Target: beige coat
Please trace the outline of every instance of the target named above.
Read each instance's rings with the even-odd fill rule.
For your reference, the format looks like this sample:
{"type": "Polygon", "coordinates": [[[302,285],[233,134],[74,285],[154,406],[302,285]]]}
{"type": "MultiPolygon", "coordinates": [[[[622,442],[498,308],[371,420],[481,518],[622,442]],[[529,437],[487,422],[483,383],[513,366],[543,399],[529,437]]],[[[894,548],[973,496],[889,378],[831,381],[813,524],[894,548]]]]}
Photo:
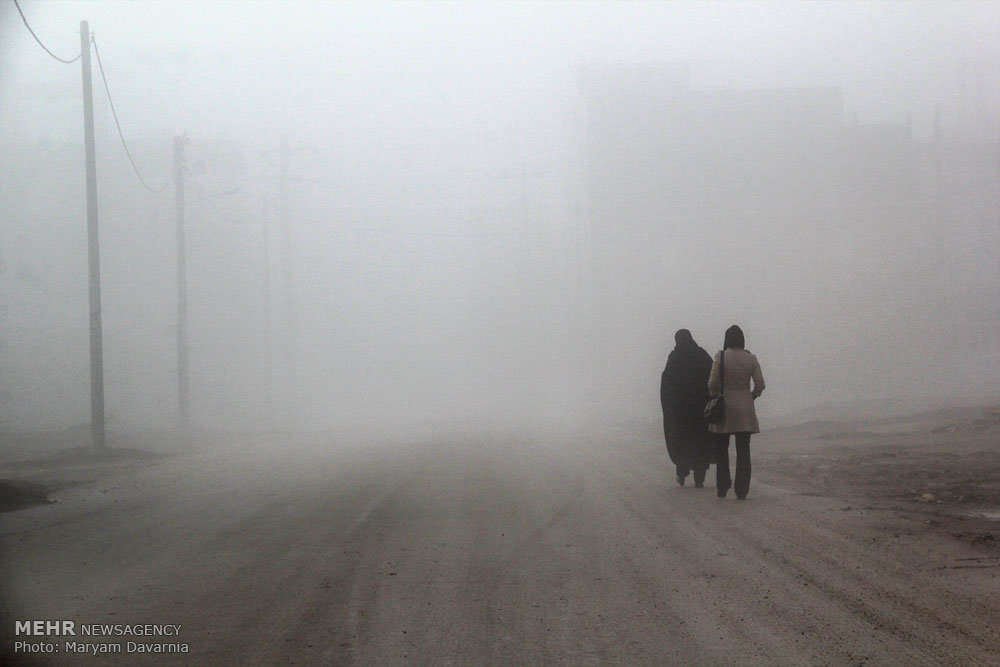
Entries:
{"type": "MultiPolygon", "coordinates": [[[[722,420],[708,426],[711,432],[721,434],[743,432],[758,433],[760,429],[754,406],[754,399],[762,393],[765,387],[760,365],[755,355],[743,349],[731,348],[725,350],[724,377],[724,398],[725,412],[722,420]],[[754,384],[751,390],[751,378],[754,384]]],[[[708,385],[711,396],[718,396],[720,388],[719,368],[721,352],[717,352],[714,357],[708,385]]]]}

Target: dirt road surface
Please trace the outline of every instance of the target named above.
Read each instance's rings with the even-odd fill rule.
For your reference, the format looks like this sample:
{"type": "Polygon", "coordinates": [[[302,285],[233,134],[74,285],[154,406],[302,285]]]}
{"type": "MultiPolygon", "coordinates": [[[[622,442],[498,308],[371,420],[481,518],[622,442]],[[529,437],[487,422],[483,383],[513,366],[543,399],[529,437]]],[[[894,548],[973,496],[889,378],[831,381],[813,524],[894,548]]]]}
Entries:
{"type": "Polygon", "coordinates": [[[16,664],[682,664],[1000,664],[1000,552],[991,541],[959,540],[921,515],[903,517],[891,506],[852,506],[840,498],[792,490],[768,463],[767,439],[760,441],[749,500],[717,499],[712,478],[703,490],[675,485],[662,444],[655,437],[527,438],[491,436],[433,438],[411,445],[347,445],[319,437],[236,439],[225,447],[179,456],[54,493],[56,503],[0,514],[0,574],[5,587],[2,623],[5,659],[16,664]],[[59,654],[12,653],[16,619],[71,619],[77,624],[180,624],[178,637],[31,637],[56,644],[59,654]],[[94,657],[66,651],[67,639],[83,645],[178,642],[188,646],[187,654],[104,653],[94,657]]]}

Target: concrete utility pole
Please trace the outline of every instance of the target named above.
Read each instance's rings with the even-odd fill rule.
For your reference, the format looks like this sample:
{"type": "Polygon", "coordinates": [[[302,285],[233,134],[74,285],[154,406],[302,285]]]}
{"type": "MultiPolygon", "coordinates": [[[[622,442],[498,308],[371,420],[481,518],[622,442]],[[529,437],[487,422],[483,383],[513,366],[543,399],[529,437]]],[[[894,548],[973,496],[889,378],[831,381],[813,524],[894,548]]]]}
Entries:
{"type": "Polygon", "coordinates": [[[940,105],[936,105],[934,110],[933,121],[933,141],[934,155],[935,179],[935,186],[936,190],[935,195],[939,197],[941,193],[942,167],[942,121],[940,105]]]}
{"type": "Polygon", "coordinates": [[[105,448],[105,424],[101,296],[100,275],[100,257],[96,166],[90,49],[90,35],[88,21],[81,21],[80,28],[83,102],[84,117],[87,205],[89,304],[90,377],[91,381],[91,443],[94,449],[102,452],[105,448]]]}
{"type": "MultiPolygon", "coordinates": [[[[284,321],[281,353],[285,380],[283,402],[287,409],[287,416],[291,417],[298,404],[297,369],[297,310],[296,306],[292,240],[289,209],[289,188],[291,182],[317,181],[318,179],[289,176],[290,159],[294,153],[305,151],[316,153],[315,148],[304,146],[290,148],[287,135],[282,134],[280,138],[277,175],[279,183],[278,219],[281,247],[281,314],[284,321]]],[[[273,166],[270,156],[275,151],[261,151],[262,156],[273,166]]]]}
{"type": "Polygon", "coordinates": [[[284,345],[284,361],[288,382],[288,401],[294,408],[297,404],[297,362],[296,353],[297,341],[296,310],[294,298],[294,279],[292,265],[292,249],[289,216],[288,187],[289,182],[288,169],[291,152],[289,148],[287,135],[282,134],[280,138],[279,171],[279,190],[280,194],[279,213],[282,238],[282,284],[284,316],[286,327],[284,345]]]}
{"type": "Polygon", "coordinates": [[[262,275],[262,298],[263,368],[265,412],[265,418],[269,425],[273,417],[273,377],[271,339],[271,314],[270,293],[271,289],[270,272],[268,208],[266,198],[262,198],[262,225],[261,229],[262,275]]]}
{"type": "Polygon", "coordinates": [[[190,426],[188,322],[186,266],[185,220],[184,161],[184,136],[174,136],[174,165],[177,254],[177,366],[179,422],[182,429],[187,430],[190,426]]]}

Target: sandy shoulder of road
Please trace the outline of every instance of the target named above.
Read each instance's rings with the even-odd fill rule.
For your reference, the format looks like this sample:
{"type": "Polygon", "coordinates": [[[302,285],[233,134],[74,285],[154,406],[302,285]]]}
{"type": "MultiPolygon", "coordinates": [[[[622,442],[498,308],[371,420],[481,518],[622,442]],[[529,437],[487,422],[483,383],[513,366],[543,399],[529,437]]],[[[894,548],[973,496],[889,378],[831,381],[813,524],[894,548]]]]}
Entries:
{"type": "Polygon", "coordinates": [[[770,431],[757,437],[753,450],[755,470],[759,468],[770,482],[800,494],[842,499],[845,511],[886,511],[906,525],[917,525],[971,543],[1000,550],[1000,406],[992,405],[927,411],[911,415],[851,421],[812,421],[770,431]]]}

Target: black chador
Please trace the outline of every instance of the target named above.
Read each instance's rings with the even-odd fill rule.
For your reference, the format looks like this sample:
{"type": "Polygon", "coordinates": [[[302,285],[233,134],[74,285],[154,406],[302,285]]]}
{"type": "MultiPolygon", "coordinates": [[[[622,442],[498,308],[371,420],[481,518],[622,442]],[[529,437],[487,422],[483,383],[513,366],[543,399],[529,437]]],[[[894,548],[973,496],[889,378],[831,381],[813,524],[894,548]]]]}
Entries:
{"type": "Polygon", "coordinates": [[[682,486],[689,473],[693,472],[696,487],[702,487],[709,460],[710,443],[707,425],[704,418],[704,408],[709,396],[707,385],[712,366],[712,359],[706,351],[698,346],[687,329],[680,329],[675,335],[675,347],[669,354],[661,379],[660,397],[663,413],[664,435],[669,456],[676,469],[677,480],[682,486]]]}

